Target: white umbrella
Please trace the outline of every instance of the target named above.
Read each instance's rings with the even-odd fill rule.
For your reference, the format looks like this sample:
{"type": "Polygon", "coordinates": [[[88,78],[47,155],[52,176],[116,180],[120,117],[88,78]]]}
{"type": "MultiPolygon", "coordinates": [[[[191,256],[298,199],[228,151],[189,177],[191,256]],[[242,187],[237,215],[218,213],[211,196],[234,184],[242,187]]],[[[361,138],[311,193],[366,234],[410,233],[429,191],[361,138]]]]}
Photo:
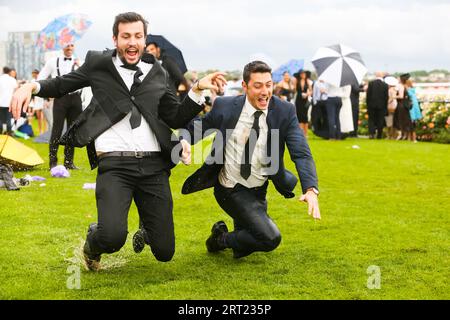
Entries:
{"type": "Polygon", "coordinates": [[[316,70],[319,77],[319,79],[338,87],[353,84],[358,85],[362,80],[362,79],[367,72],[367,68],[365,66],[359,53],[353,49],[344,45],[339,44],[320,48],[318,50],[312,59],[312,63],[316,70]]]}

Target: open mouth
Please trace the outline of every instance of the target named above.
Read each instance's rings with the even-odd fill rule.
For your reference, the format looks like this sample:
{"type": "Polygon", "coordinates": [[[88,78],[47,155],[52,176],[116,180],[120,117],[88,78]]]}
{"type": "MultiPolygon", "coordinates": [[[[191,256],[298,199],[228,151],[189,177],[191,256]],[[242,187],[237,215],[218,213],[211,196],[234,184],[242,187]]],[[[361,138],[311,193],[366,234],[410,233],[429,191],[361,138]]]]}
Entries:
{"type": "Polygon", "coordinates": [[[258,100],[257,100],[260,106],[267,106],[269,98],[267,97],[259,97],[258,100]]]}
{"type": "Polygon", "coordinates": [[[138,56],[138,50],[134,48],[130,48],[125,51],[127,56],[130,60],[135,60],[138,56]]]}

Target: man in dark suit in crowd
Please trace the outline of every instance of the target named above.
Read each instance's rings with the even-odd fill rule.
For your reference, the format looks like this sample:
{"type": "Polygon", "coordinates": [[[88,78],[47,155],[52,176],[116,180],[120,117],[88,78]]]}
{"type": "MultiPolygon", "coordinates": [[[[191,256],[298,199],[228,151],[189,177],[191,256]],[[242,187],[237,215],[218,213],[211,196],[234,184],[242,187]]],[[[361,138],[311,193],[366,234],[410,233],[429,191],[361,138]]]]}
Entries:
{"type": "MultiPolygon", "coordinates": [[[[184,85],[186,94],[189,87],[189,85],[183,74],[174,59],[163,52],[156,42],[146,42],[146,51],[151,54],[155,56],[155,58],[161,61],[162,67],[168,72],[170,79],[170,85],[173,92],[177,93],[180,85],[184,85]]],[[[181,101],[185,96],[180,96],[181,101]]]]}
{"type": "MultiPolygon", "coordinates": [[[[61,137],[64,127],[65,121],[69,127],[82,111],[81,93],[78,91],[73,91],[61,96],[54,100],[54,106],[52,110],[53,114],[53,121],[49,146],[49,165],[50,169],[58,165],[57,155],[59,146],[58,142],[61,137]]],[[[66,43],[63,48],[63,54],[48,60],[40,72],[38,76],[37,80],[44,80],[50,77],[53,78],[67,74],[72,71],[76,70],[79,66],[79,61],[73,57],[75,47],[74,43],[66,43]]],[[[64,149],[64,166],[68,169],[78,169],[74,163],[74,146],[66,145],[64,149]]]]}
{"type": "Polygon", "coordinates": [[[147,235],[145,240],[150,246],[154,256],[160,261],[170,261],[174,253],[175,242],[172,212],[173,204],[169,181],[170,170],[179,160],[180,154],[172,155],[174,147],[183,150],[181,160],[187,164],[191,147],[186,143],[181,147],[179,141],[172,134],[171,128],[181,128],[202,110],[203,97],[201,91],[207,88],[216,89],[226,83],[222,73],[215,73],[200,79],[181,105],[170,87],[166,71],[155,60],[152,55],[145,53],[145,37],[147,33],[147,21],[134,11],[117,15],[113,27],[113,38],[116,49],[102,52],[89,51],[86,56],[85,63],[78,69],[64,76],[25,85],[17,91],[11,103],[10,109],[16,119],[21,111],[26,109],[32,92],[42,97],[58,97],[90,85],[93,93],[92,102],[69,129],[61,142],[79,147],[88,145],[88,153],[92,168],[98,167],[96,190],[98,222],[90,225],[84,248],[84,256],[87,267],[91,270],[99,270],[101,254],[117,252],[123,246],[127,237],[128,213],[133,198],[147,235]]]}
{"type": "Polygon", "coordinates": [[[184,195],[214,186],[214,194],[219,205],[234,221],[234,231],[230,232],[226,224],[221,220],[212,226],[212,232],[206,243],[208,252],[217,252],[231,247],[235,258],[240,258],[257,251],[270,251],[275,249],[281,241],[280,231],[267,212],[266,190],[270,179],[278,192],[286,198],[295,197],[293,191],[298,179],[294,175],[285,169],[283,158],[286,144],[299,175],[303,194],[299,200],[309,203],[308,213],[320,220],[318,200],[318,182],[315,165],[307,142],[299,126],[294,105],[272,96],[273,88],[271,69],[265,62],[255,61],[245,65],[243,76],[243,87],[245,95],[234,97],[217,97],[211,112],[201,119],[191,122],[187,132],[181,134],[193,144],[215,130],[217,133],[210,154],[201,168],[186,180],[182,190],[184,195]]]}
{"type": "Polygon", "coordinates": [[[376,72],[376,79],[371,81],[368,86],[366,100],[367,104],[368,116],[369,137],[372,139],[376,136],[377,139],[381,139],[385,122],[385,118],[384,118],[387,114],[387,106],[389,97],[388,94],[388,85],[383,81],[383,72],[376,72]]]}
{"type": "Polygon", "coordinates": [[[364,84],[352,84],[351,87],[351,91],[350,98],[352,107],[352,111],[354,130],[350,135],[352,137],[357,137],[358,133],[359,121],[359,112],[360,108],[359,107],[360,93],[365,91],[364,90],[364,84]]]}

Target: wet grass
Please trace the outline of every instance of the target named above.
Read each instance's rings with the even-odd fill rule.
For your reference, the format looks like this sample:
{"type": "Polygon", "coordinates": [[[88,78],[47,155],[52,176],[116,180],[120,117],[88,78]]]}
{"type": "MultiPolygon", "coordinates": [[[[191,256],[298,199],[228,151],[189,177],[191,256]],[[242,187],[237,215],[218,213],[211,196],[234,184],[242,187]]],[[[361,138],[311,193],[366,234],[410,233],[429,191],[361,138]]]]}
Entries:
{"type": "MultiPolygon", "coordinates": [[[[102,256],[104,269],[97,273],[85,271],[82,265],[81,249],[88,224],[96,220],[95,191],[82,189],[84,183],[95,182],[96,171],[90,171],[85,149],[76,151],[76,164],[82,168],[66,179],[51,178],[48,171],[47,146],[26,141],[46,160],[46,164],[33,171],[16,173],[17,178],[28,174],[47,177],[43,187],[37,181],[17,192],[0,191],[0,299],[449,299],[450,199],[450,149],[448,145],[355,139],[338,142],[325,141],[310,137],[310,145],[317,165],[320,182],[322,221],[316,223],[306,213],[307,207],[295,199],[284,200],[271,185],[268,193],[269,213],[281,230],[283,239],[279,248],[270,253],[257,253],[239,260],[234,260],[230,251],[208,255],[204,244],[213,223],[222,219],[231,225],[231,219],[220,210],[210,190],[186,196],[181,195],[181,184],[199,165],[177,166],[172,172],[171,183],[174,200],[174,214],[176,233],[176,254],[170,263],[157,263],[148,248],[139,255],[133,254],[131,238],[138,224],[136,207],[132,206],[129,216],[129,236],[126,244],[118,253],[102,256]],[[378,266],[381,273],[380,289],[368,289],[373,275],[367,272],[369,266],[378,266]],[[74,280],[79,271],[80,289],[71,289],[77,284],[74,280]]],[[[293,166],[287,155],[286,162],[292,171],[293,166]]]]}

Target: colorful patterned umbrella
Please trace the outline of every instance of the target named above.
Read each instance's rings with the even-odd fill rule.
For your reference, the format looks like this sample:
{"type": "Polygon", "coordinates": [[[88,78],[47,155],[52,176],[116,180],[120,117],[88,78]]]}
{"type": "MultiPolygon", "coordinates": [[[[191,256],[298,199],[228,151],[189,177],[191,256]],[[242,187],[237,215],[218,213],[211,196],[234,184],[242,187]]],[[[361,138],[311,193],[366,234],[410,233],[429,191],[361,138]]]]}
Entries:
{"type": "Polygon", "coordinates": [[[281,81],[283,77],[283,74],[287,71],[292,76],[301,69],[303,68],[304,64],[304,59],[293,59],[277,68],[276,70],[272,72],[272,77],[274,82],[276,83],[281,81]]]}
{"type": "Polygon", "coordinates": [[[37,40],[37,46],[44,50],[60,50],[66,45],[72,43],[81,38],[84,33],[85,33],[92,23],[85,14],[69,14],[57,18],[47,25],[40,33],[37,40]]]}

